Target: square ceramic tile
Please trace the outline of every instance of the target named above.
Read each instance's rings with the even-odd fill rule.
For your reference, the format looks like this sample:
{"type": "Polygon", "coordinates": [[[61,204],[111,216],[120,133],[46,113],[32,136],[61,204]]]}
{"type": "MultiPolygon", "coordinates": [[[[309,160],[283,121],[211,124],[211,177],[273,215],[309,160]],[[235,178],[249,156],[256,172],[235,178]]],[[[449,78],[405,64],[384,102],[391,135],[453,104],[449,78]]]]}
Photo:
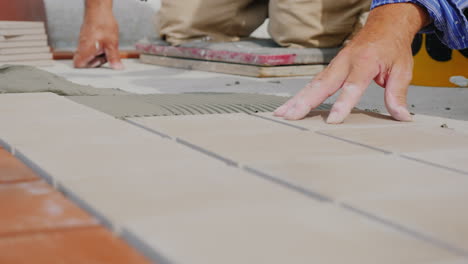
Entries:
{"type": "MultiPolygon", "coordinates": [[[[142,140],[150,140],[155,136],[142,129],[130,124],[86,107],[80,105],[62,97],[50,94],[32,94],[28,97],[24,95],[12,96],[6,96],[12,99],[10,103],[5,102],[0,107],[12,107],[11,113],[7,112],[0,112],[0,122],[5,125],[0,132],[0,136],[11,145],[43,144],[46,142],[52,145],[68,144],[97,143],[116,142],[129,140],[133,137],[142,140]],[[13,107],[18,108],[17,112],[13,111],[13,107]],[[32,107],[28,106],[31,104],[35,105],[32,107]]],[[[5,100],[4,95],[0,95],[0,101],[5,100]]]]}
{"type": "Polygon", "coordinates": [[[467,148],[448,150],[437,150],[425,152],[410,152],[403,154],[411,159],[413,158],[422,162],[426,162],[446,167],[450,169],[454,169],[458,171],[463,174],[468,175],[468,146],[467,148]]]}
{"type": "Polygon", "coordinates": [[[18,93],[16,94],[1,94],[0,99],[0,120],[13,120],[21,118],[29,118],[31,122],[36,117],[42,115],[50,115],[63,117],[80,116],[92,114],[96,116],[107,117],[108,115],[99,112],[90,108],[71,101],[52,93],[18,93]]]}
{"type": "Polygon", "coordinates": [[[453,130],[442,128],[429,128],[414,126],[408,126],[406,127],[365,128],[349,128],[330,130],[320,130],[324,133],[360,143],[387,150],[394,152],[421,152],[439,150],[464,149],[468,147],[468,134],[461,133],[453,130]]]}
{"type": "Polygon", "coordinates": [[[433,127],[436,128],[445,127],[448,129],[454,130],[458,132],[464,133],[468,133],[468,121],[457,120],[453,119],[439,117],[424,115],[419,115],[419,114],[414,116],[414,123],[416,123],[420,125],[433,127]]]}
{"type": "Polygon", "coordinates": [[[133,120],[146,127],[170,134],[179,136],[184,140],[232,160],[247,164],[260,160],[268,161],[293,160],[304,157],[316,157],[340,155],[354,155],[374,153],[384,155],[364,147],[354,145],[308,131],[302,131],[271,122],[261,120],[255,121],[249,116],[238,115],[235,120],[231,118],[227,125],[223,115],[214,120],[207,119],[202,128],[198,128],[197,120],[201,118],[189,116],[179,119],[142,118],[133,120]],[[240,131],[236,131],[236,125],[240,131]]]}
{"type": "Polygon", "coordinates": [[[266,120],[264,120],[254,116],[241,113],[239,114],[222,114],[200,115],[171,116],[169,117],[154,117],[132,118],[131,120],[140,124],[175,137],[185,137],[196,134],[199,135],[218,135],[216,134],[227,135],[258,134],[264,133],[296,131],[295,129],[287,126],[266,120]]]}
{"type": "MultiPolygon", "coordinates": [[[[223,206],[194,211],[188,210],[138,220],[128,224],[132,232],[143,237],[169,259],[177,263],[370,263],[435,263],[458,259],[458,257],[438,248],[386,228],[333,206],[308,206],[297,201],[293,205],[283,200],[272,200],[270,205],[259,203],[257,199],[250,202],[250,206],[223,206]]],[[[264,199],[271,198],[264,195],[264,199]]]]}
{"type": "Polygon", "coordinates": [[[376,127],[399,126],[406,126],[409,124],[396,121],[389,116],[371,112],[359,111],[357,110],[350,114],[343,123],[339,125],[327,124],[326,121],[330,111],[316,110],[311,112],[308,116],[301,120],[292,121],[283,119],[284,118],[276,117],[271,113],[258,113],[257,115],[267,118],[293,125],[303,127],[308,129],[314,131],[321,129],[350,128],[365,128],[376,127]]]}
{"type": "Polygon", "coordinates": [[[468,203],[468,177],[464,175],[394,156],[372,156],[336,156],[329,158],[306,158],[289,162],[259,162],[251,164],[256,168],[294,184],[336,199],[340,201],[348,202],[358,207],[401,224],[409,226],[464,249],[468,251],[468,213],[464,209],[468,203]]]}
{"type": "Polygon", "coordinates": [[[304,156],[295,160],[271,161],[252,161],[251,166],[270,175],[284,179],[306,188],[320,192],[328,196],[341,200],[357,196],[357,197],[389,192],[404,186],[412,186],[417,189],[427,184],[428,186],[437,185],[444,186],[444,184],[457,184],[468,187],[468,177],[443,169],[429,166],[393,155],[337,155],[324,157],[304,156]]]}
{"type": "MultiPolygon", "coordinates": [[[[431,181],[431,179],[424,180],[419,184],[402,184],[398,186],[389,186],[387,190],[370,194],[363,194],[348,198],[350,203],[387,220],[421,232],[435,239],[468,252],[468,212],[467,208],[468,200],[468,195],[467,191],[468,185],[466,180],[461,178],[467,176],[453,177],[456,175],[446,175],[445,181],[431,181]]],[[[407,177],[413,177],[410,173],[407,177]]]]}

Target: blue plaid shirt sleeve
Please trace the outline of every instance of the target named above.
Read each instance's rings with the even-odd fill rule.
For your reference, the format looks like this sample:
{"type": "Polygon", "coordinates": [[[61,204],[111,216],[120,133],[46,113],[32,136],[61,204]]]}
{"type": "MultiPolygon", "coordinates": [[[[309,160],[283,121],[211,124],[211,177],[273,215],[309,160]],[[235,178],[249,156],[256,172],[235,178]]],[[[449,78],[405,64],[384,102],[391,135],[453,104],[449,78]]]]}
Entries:
{"type": "Polygon", "coordinates": [[[435,33],[441,40],[444,44],[453,49],[463,49],[468,48],[468,23],[466,15],[468,6],[468,0],[373,0],[372,5],[372,9],[382,5],[397,3],[412,3],[417,4],[425,8],[432,19],[432,23],[420,31],[423,33],[435,33]]]}

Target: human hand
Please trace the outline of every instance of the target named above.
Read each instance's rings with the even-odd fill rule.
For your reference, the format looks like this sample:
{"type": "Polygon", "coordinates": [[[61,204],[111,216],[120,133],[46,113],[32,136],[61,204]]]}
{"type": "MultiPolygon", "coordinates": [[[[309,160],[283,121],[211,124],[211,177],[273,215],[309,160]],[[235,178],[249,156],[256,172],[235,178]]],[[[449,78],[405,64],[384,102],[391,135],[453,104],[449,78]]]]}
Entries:
{"type": "Polygon", "coordinates": [[[74,57],[74,66],[77,68],[90,68],[99,67],[107,62],[109,62],[110,67],[117,70],[125,68],[121,62],[118,47],[119,39],[119,35],[118,25],[114,16],[112,13],[112,6],[108,7],[103,5],[95,6],[91,5],[91,7],[87,7],[87,9],[81,30],[78,47],[74,57]]]}
{"type": "Polygon", "coordinates": [[[335,124],[342,123],[356,105],[366,89],[373,80],[385,89],[385,102],[387,110],[396,120],[405,121],[413,120],[406,105],[407,90],[412,77],[413,60],[411,48],[411,44],[415,33],[427,23],[429,19],[425,10],[418,6],[406,3],[385,5],[372,10],[369,16],[368,22],[361,31],[332,61],[327,68],[315,77],[310,83],[291,99],[275,111],[274,115],[290,120],[296,120],[304,118],[310,111],[341,89],[341,93],[333,106],[327,119],[327,123],[335,124]]]}

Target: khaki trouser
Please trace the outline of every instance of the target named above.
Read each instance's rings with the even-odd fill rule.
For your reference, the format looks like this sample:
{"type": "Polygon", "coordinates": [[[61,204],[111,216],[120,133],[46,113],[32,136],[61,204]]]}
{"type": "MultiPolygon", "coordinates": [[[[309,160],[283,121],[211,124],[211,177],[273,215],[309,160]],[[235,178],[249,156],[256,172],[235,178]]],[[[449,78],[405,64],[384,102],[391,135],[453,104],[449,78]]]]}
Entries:
{"type": "Polygon", "coordinates": [[[368,11],[372,0],[241,0],[163,0],[159,16],[159,30],[161,37],[172,44],[177,45],[189,41],[199,39],[206,39],[214,41],[235,41],[242,37],[247,37],[269,17],[268,31],[271,36],[279,45],[287,47],[335,47],[340,45],[358,29],[362,26],[362,19],[368,11]]]}

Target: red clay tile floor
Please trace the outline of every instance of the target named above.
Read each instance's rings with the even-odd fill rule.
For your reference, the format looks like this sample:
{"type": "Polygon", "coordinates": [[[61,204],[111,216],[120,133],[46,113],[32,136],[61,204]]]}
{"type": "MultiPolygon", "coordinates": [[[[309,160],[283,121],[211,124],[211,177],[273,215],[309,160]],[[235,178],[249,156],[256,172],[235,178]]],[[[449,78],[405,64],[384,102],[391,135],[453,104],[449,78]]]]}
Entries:
{"type": "Polygon", "coordinates": [[[151,263],[147,259],[124,241],[99,224],[95,218],[71,202],[59,192],[51,187],[26,166],[4,149],[0,147],[0,263],[17,264],[30,263],[43,264],[65,263],[69,264],[80,263],[91,263],[95,264],[106,263],[118,264],[123,263],[151,263]]]}

